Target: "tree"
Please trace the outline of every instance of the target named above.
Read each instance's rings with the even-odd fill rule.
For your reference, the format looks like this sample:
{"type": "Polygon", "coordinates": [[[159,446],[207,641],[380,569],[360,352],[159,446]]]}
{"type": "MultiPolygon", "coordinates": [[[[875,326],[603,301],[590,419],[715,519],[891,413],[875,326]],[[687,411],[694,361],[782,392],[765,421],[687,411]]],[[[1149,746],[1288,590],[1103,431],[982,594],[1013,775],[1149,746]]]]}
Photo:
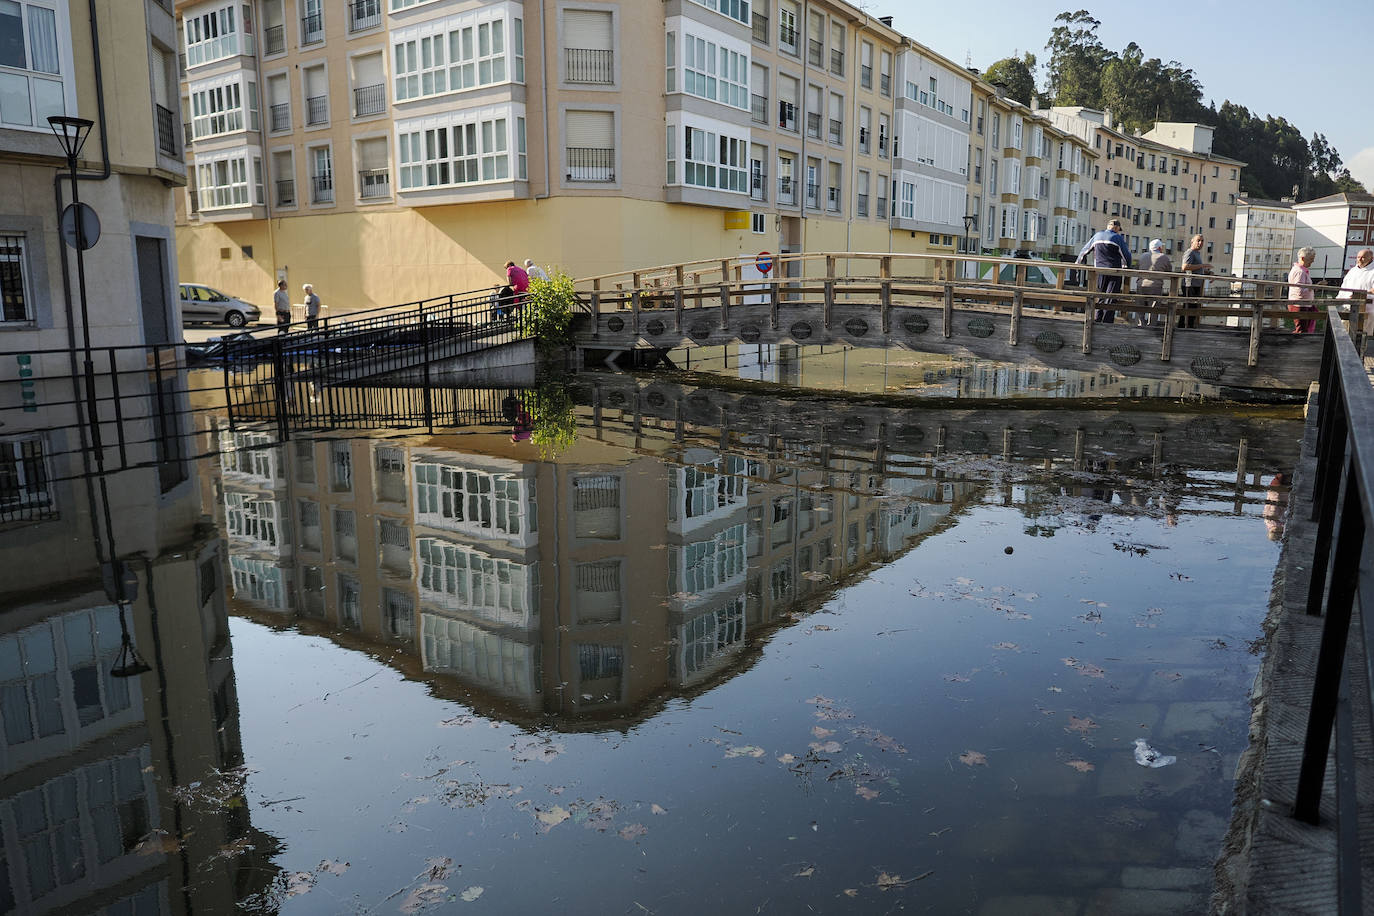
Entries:
{"type": "Polygon", "coordinates": [[[1037,62],[1034,54],[1027,52],[1020,58],[1008,57],[997,61],[987,68],[983,77],[989,83],[1006,85],[1007,97],[1031,107],[1035,105],[1035,83],[1034,72],[1037,62]]]}
{"type": "Polygon", "coordinates": [[[1100,80],[1102,69],[1115,55],[1104,47],[1096,33],[1101,23],[1084,10],[1059,13],[1046,48],[1051,52],[1047,70],[1047,93],[1052,105],[1101,107],[1100,92],[1100,80]]]}

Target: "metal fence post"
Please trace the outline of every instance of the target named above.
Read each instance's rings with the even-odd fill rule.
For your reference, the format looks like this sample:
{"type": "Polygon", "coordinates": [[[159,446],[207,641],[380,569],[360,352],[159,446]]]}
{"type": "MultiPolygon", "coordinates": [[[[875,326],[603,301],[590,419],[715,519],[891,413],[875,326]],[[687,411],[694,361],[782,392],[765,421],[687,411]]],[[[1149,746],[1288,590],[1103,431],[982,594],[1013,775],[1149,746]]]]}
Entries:
{"type": "Polygon", "coordinates": [[[433,431],[433,412],[430,369],[430,361],[431,355],[429,325],[422,311],[420,318],[423,366],[423,391],[424,417],[425,425],[431,434],[433,431]]]}
{"type": "Polygon", "coordinates": [[[281,339],[279,335],[273,339],[274,392],[275,398],[275,411],[277,418],[278,433],[280,441],[284,443],[289,440],[289,425],[286,405],[287,401],[285,388],[286,382],[286,374],[284,353],[281,339]]]}

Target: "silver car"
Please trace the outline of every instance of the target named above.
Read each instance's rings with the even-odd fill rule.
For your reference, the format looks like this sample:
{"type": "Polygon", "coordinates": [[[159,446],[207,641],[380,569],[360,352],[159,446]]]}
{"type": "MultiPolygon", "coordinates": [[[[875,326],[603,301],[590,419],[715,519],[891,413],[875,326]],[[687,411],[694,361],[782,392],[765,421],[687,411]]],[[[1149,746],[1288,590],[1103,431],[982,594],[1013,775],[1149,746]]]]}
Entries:
{"type": "Polygon", "coordinates": [[[211,323],[223,323],[235,328],[259,321],[261,312],[258,307],[204,285],[183,282],[180,286],[180,311],[185,324],[206,322],[211,323]]]}

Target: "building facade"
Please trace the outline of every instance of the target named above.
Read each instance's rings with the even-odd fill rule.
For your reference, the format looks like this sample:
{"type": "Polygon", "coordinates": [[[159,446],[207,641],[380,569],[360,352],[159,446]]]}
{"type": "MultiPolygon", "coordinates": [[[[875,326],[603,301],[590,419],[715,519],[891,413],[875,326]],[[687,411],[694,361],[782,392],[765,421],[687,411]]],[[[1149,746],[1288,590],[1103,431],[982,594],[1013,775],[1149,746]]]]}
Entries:
{"type": "Polygon", "coordinates": [[[1296,214],[1291,201],[1275,201],[1243,196],[1237,202],[1234,263],[1234,272],[1241,277],[1268,280],[1284,280],[1293,262],[1295,247],[1296,214]]]}
{"type": "Polygon", "coordinates": [[[1203,256],[1217,274],[1233,273],[1236,204],[1242,163],[1211,153],[1212,128],[1203,125],[1162,122],[1140,137],[1114,127],[1110,113],[1077,107],[1056,107],[1046,111],[1053,124],[1088,141],[1101,156],[1093,166],[1092,196],[1093,230],[1102,229],[1111,218],[1119,218],[1134,258],[1145,256],[1152,238],[1160,238],[1176,263],[1195,233],[1204,235],[1203,256]]]}
{"type": "MultiPolygon", "coordinates": [[[[843,251],[951,252],[976,218],[972,191],[974,96],[993,92],[972,74],[851,5],[835,0],[680,0],[650,5],[600,0],[476,3],[449,0],[370,0],[336,9],[312,0],[177,2],[182,47],[184,128],[192,155],[191,178],[177,214],[184,277],[260,303],[282,277],[295,289],[311,281],[336,313],[496,283],[506,261],[528,257],[580,277],[699,258],[752,257],[758,252],[843,251]]],[[[1058,214],[1067,227],[1070,211],[1043,197],[1045,218],[1029,220],[1035,239],[995,238],[989,248],[1044,250],[1058,214]]],[[[1086,161],[1084,149],[1068,156],[1066,175],[1086,161]]],[[[1023,156],[1008,125],[1007,148],[1023,156]]]]}
{"type": "Polygon", "coordinates": [[[1312,247],[1317,253],[1311,272],[1314,282],[1339,282],[1355,262],[1355,256],[1362,248],[1374,246],[1374,195],[1363,193],[1342,193],[1292,205],[1296,221],[1293,248],[1312,247]]]}

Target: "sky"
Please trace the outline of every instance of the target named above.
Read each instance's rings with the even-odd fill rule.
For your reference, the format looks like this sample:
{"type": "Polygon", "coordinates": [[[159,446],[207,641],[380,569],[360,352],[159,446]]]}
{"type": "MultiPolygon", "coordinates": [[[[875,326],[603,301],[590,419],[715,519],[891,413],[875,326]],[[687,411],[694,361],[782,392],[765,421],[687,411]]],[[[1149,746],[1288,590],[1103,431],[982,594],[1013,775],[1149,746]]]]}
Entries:
{"type": "Polygon", "coordinates": [[[1104,46],[1118,53],[1134,40],[1149,59],[1176,60],[1194,71],[1202,85],[1204,102],[1232,100],[1260,116],[1283,116],[1307,137],[1320,132],[1333,144],[1352,174],[1374,192],[1374,120],[1366,107],[1370,84],[1367,49],[1341,38],[1348,30],[1368,37],[1373,16],[1368,0],[1329,0],[1319,5],[1319,16],[1306,16],[1303,7],[1266,0],[1251,2],[1196,0],[1190,4],[1166,4],[1143,14],[1135,4],[1084,4],[1082,0],[985,0],[970,7],[973,16],[913,0],[850,0],[874,17],[892,15],[894,28],[953,61],[983,70],[996,60],[1029,51],[1038,57],[1037,84],[1043,87],[1043,65],[1049,60],[1045,45],[1059,13],[1084,8],[1102,23],[1097,33],[1104,46]]]}

